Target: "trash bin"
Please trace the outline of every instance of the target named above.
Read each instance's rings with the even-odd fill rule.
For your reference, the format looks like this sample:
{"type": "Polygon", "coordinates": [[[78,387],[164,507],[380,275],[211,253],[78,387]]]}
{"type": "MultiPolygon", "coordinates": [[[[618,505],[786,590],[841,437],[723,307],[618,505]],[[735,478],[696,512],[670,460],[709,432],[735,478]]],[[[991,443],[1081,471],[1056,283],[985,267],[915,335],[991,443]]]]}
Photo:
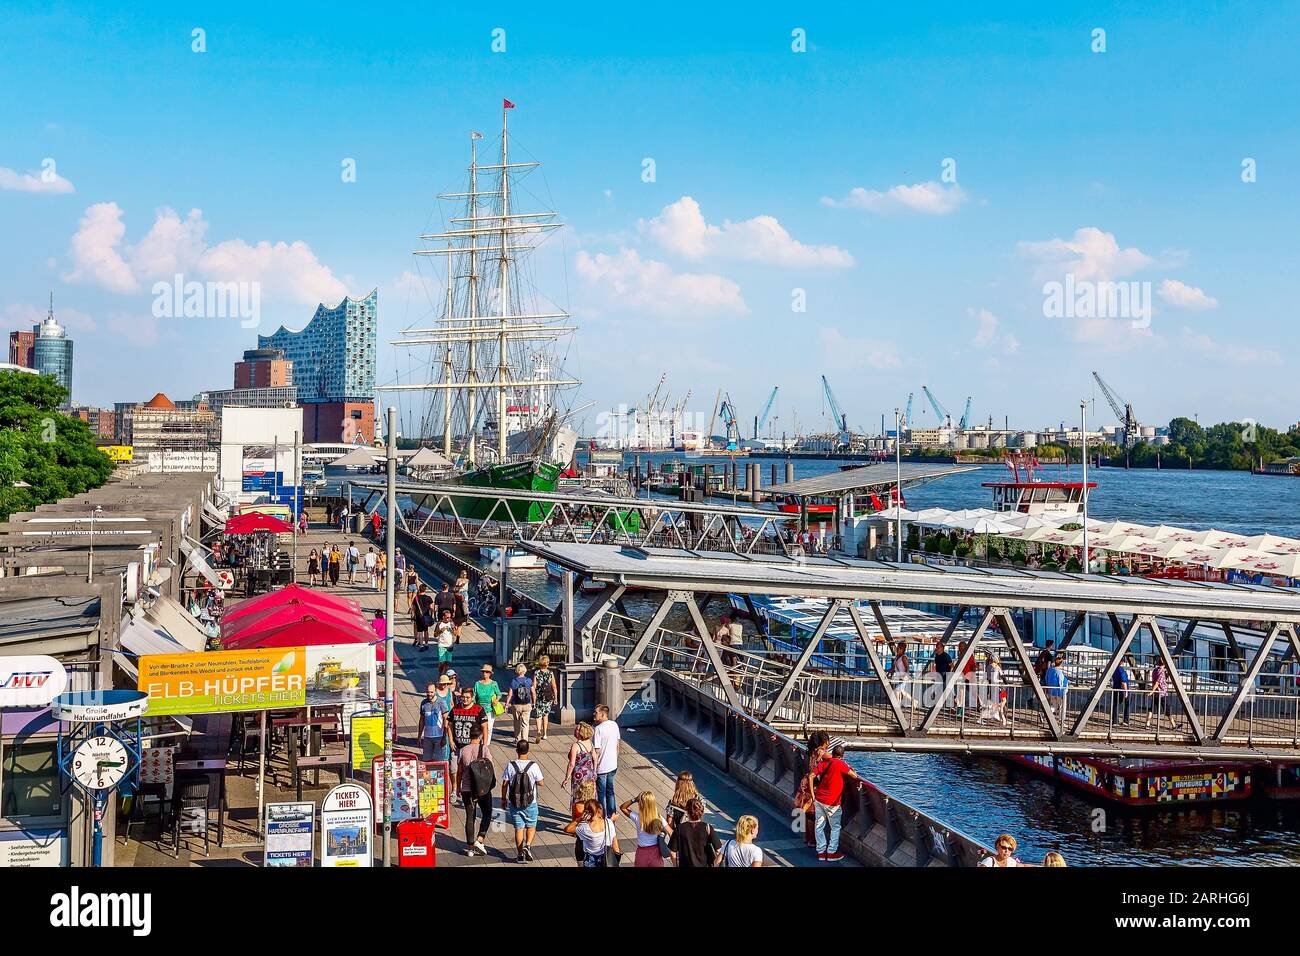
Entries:
{"type": "Polygon", "coordinates": [[[436,867],[435,826],[431,820],[417,818],[400,822],[397,827],[397,833],[399,846],[398,867],[436,867]]]}

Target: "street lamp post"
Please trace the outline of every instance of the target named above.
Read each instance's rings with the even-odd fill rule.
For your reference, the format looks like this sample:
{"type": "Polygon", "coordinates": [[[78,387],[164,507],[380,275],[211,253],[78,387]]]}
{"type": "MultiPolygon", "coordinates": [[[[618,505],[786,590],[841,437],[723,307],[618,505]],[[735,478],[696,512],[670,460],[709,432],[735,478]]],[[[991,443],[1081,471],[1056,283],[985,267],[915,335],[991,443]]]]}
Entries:
{"type": "Polygon", "coordinates": [[[903,546],[901,528],[901,504],[902,500],[901,491],[901,410],[896,406],[895,413],[896,482],[895,502],[896,520],[896,560],[901,564],[903,546]]]}
{"type": "Polygon", "coordinates": [[[396,445],[396,407],[387,408],[386,479],[386,511],[385,638],[385,678],[384,687],[385,709],[384,754],[384,838],[382,854],[383,866],[391,866],[391,794],[394,786],[393,769],[393,744],[396,719],[394,701],[394,650],[393,637],[395,606],[395,583],[396,485],[397,450],[396,445]]]}
{"type": "MultiPolygon", "coordinates": [[[[1090,558],[1088,540],[1088,453],[1086,423],[1086,401],[1081,400],[1080,404],[1082,479],[1082,507],[1083,519],[1082,552],[1083,556],[1082,569],[1084,574],[1088,574],[1090,570],[1090,558]]],[[[1085,610],[1082,622],[1084,646],[1089,644],[1089,618],[1085,610]]]]}

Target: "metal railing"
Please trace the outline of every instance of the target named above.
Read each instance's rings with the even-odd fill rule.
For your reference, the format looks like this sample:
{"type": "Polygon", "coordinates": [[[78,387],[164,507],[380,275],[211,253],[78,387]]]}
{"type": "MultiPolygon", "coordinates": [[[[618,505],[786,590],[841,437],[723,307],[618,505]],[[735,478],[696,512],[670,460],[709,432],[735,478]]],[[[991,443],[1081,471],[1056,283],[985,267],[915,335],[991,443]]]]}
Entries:
{"type": "MultiPolygon", "coordinates": [[[[983,741],[1023,738],[1042,739],[1056,737],[1033,684],[1025,679],[1018,659],[1006,647],[980,646],[973,671],[943,679],[932,669],[891,674],[892,656],[883,645],[878,648],[904,723],[901,729],[881,678],[870,671],[864,654],[818,652],[809,667],[795,678],[784,700],[774,712],[768,713],[794,669],[796,653],[752,644],[746,647],[719,647],[724,678],[730,682],[746,711],[780,728],[863,736],[923,734],[983,741]],[[944,705],[930,717],[942,696],[944,705]]],[[[1159,658],[1155,655],[1130,655],[1128,687],[1106,687],[1094,703],[1093,698],[1103,667],[1075,666],[1064,688],[1045,687],[1044,695],[1062,735],[1104,743],[1196,744],[1192,714],[1206,736],[1215,734],[1237,695],[1242,672],[1238,664],[1179,658],[1179,672],[1191,715],[1171,678],[1161,691],[1152,687],[1151,675],[1159,658]],[[1078,721],[1090,704],[1091,710],[1081,725],[1078,721]]],[[[1300,690],[1290,674],[1262,675],[1242,697],[1238,711],[1221,736],[1221,743],[1300,747],[1300,690]]],[[[641,666],[664,669],[718,700],[727,698],[699,636],[662,626],[651,635],[640,657],[641,666]]],[[[639,640],[641,628],[632,620],[610,612],[592,628],[591,639],[596,656],[610,654],[625,662],[639,640]]]]}

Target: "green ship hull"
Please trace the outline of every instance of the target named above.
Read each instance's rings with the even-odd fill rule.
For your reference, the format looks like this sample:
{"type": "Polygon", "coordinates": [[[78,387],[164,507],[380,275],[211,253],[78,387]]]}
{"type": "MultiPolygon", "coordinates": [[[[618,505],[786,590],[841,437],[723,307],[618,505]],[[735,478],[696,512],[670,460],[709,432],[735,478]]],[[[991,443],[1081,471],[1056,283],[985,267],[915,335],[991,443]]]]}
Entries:
{"type": "MultiPolygon", "coordinates": [[[[462,474],[455,479],[455,483],[474,487],[553,493],[558,487],[562,466],[544,462],[520,462],[503,465],[493,465],[462,474]]],[[[519,523],[539,523],[547,519],[552,507],[543,503],[519,501],[501,503],[484,499],[452,496],[451,505],[462,520],[484,521],[489,520],[504,522],[511,519],[519,523]]],[[[616,511],[605,517],[604,524],[612,530],[634,535],[639,533],[641,526],[640,516],[636,512],[616,511]]],[[[451,515],[451,508],[444,505],[439,511],[451,515]]],[[[599,506],[598,500],[592,503],[599,506]]]]}

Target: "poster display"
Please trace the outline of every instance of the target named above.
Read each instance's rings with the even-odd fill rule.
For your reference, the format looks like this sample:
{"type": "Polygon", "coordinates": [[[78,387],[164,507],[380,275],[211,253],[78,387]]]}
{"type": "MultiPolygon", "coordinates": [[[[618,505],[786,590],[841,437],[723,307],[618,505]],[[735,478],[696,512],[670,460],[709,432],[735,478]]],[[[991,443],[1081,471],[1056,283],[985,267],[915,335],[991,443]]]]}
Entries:
{"type": "Polygon", "coordinates": [[[419,797],[419,760],[413,753],[394,754],[393,761],[394,780],[391,793],[387,791],[384,775],[384,758],[382,754],[372,762],[372,790],[376,812],[376,824],[382,823],[384,818],[383,809],[387,800],[390,822],[395,823],[420,816],[419,797]]]}
{"type": "Polygon", "coordinates": [[[171,797],[174,778],[174,760],[178,747],[154,747],[143,749],[140,754],[139,774],[140,784],[164,784],[166,797],[171,797]]]}
{"type": "Polygon", "coordinates": [[[310,802],[272,803],[266,806],[264,861],[265,867],[289,867],[312,868],[315,840],[315,804],[310,802]]]}
{"type": "Polygon", "coordinates": [[[375,696],[376,684],[374,653],[369,643],[306,647],[274,648],[140,656],[138,663],[138,689],[148,694],[150,715],[240,712],[308,706],[327,706],[375,696]]]}
{"type": "Polygon", "coordinates": [[[435,826],[446,828],[448,824],[448,782],[449,766],[447,762],[419,763],[419,812],[421,816],[432,821],[435,826]]]}
{"type": "Polygon", "coordinates": [[[385,719],[383,713],[377,714],[357,714],[352,716],[349,726],[350,740],[351,768],[354,773],[372,767],[375,756],[382,756],[384,749],[385,719]]]}
{"type": "Polygon", "coordinates": [[[370,836],[373,825],[373,806],[370,795],[363,786],[355,784],[340,784],[328,793],[321,807],[321,848],[320,855],[322,867],[371,867],[373,862],[370,836]]]}

